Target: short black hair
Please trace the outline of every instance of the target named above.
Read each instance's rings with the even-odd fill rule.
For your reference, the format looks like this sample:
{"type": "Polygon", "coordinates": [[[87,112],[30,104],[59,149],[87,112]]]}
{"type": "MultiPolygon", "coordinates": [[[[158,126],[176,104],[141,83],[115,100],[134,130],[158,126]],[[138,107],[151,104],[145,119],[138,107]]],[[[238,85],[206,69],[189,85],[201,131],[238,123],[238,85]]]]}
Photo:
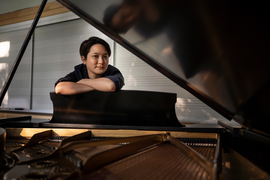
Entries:
{"type": "Polygon", "coordinates": [[[87,58],[87,54],[90,52],[90,48],[94,45],[96,44],[100,44],[104,46],[107,51],[109,57],[111,54],[111,50],[109,44],[104,40],[100,38],[96,37],[90,37],[90,38],[82,42],[80,46],[80,55],[85,57],[86,58],[87,58]]]}

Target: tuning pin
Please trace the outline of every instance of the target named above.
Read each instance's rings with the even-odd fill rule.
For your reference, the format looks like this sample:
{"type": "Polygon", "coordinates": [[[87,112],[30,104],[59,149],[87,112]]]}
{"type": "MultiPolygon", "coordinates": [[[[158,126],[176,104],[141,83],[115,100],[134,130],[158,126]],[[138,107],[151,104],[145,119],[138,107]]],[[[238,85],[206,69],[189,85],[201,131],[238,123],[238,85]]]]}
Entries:
{"type": "Polygon", "coordinates": [[[78,161],[76,164],[77,168],[80,169],[84,166],[83,165],[82,161],[78,161]]]}
{"type": "Polygon", "coordinates": [[[55,150],[57,148],[54,147],[52,147],[50,148],[51,152],[55,150]]]}

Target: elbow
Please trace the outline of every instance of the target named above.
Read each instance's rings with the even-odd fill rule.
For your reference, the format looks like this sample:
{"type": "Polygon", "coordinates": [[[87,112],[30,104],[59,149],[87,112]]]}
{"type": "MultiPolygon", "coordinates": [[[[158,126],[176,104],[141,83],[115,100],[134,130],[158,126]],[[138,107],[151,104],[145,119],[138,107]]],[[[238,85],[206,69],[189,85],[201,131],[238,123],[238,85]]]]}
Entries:
{"type": "Polygon", "coordinates": [[[58,86],[56,86],[55,89],[55,93],[57,94],[61,94],[62,92],[62,88],[58,86]]]}
{"type": "Polygon", "coordinates": [[[114,83],[112,81],[110,84],[109,82],[107,89],[108,87],[108,92],[112,92],[116,91],[116,87],[114,83]]]}
{"type": "Polygon", "coordinates": [[[60,88],[55,87],[55,92],[56,94],[60,94],[61,92],[60,93],[60,88]]]}

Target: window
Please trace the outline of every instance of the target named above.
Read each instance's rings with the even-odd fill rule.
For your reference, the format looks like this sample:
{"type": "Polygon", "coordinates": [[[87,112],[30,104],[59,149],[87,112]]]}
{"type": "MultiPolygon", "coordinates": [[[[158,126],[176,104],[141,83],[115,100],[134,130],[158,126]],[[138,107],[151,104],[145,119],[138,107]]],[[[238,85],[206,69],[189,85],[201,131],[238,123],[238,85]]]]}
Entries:
{"type": "MultiPolygon", "coordinates": [[[[30,79],[31,69],[31,50],[32,52],[31,41],[27,48],[15,75],[13,79],[2,103],[2,108],[19,108],[30,109],[30,87],[31,83],[30,79]]],[[[0,87],[2,88],[7,78],[19,51],[22,45],[25,38],[25,34],[28,32],[27,28],[22,30],[7,32],[0,35],[0,44],[1,48],[0,57],[0,87]]]]}

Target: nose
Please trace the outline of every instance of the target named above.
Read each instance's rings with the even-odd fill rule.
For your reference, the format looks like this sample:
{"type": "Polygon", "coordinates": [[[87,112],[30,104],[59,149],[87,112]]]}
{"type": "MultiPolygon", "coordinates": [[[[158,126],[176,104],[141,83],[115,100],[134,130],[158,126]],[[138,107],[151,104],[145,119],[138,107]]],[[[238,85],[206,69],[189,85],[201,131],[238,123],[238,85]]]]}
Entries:
{"type": "Polygon", "coordinates": [[[101,55],[98,59],[98,64],[103,64],[104,62],[104,60],[102,56],[101,55]]]}

